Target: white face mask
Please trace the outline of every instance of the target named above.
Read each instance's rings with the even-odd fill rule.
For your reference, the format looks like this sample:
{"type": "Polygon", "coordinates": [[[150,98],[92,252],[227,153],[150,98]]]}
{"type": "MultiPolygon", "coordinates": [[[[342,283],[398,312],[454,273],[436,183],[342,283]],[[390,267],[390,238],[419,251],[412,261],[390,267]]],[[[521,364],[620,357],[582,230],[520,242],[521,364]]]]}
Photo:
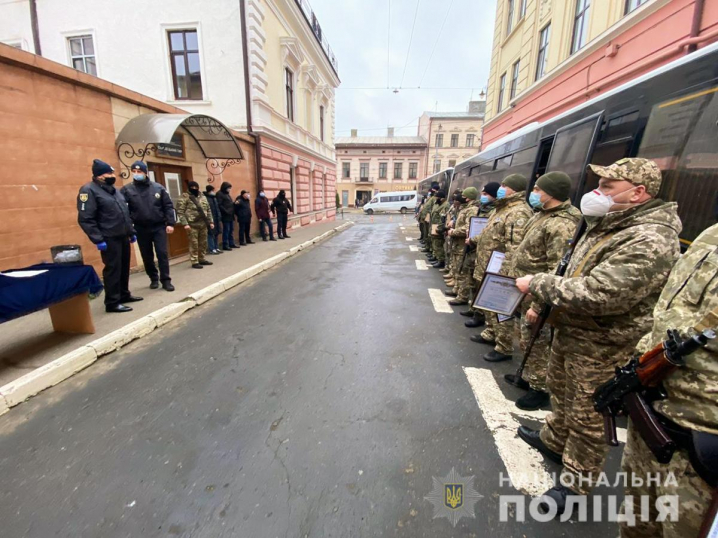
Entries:
{"type": "MultiPolygon", "coordinates": [[[[615,202],[613,196],[605,194],[599,190],[594,190],[584,195],[581,200],[580,207],[581,211],[585,216],[602,217],[609,213],[612,207],[616,205],[621,206],[633,206],[634,204],[626,202],[615,202]]],[[[635,190],[637,186],[633,187],[618,194],[623,194],[635,190]]],[[[621,211],[620,208],[614,211],[621,211]]]]}

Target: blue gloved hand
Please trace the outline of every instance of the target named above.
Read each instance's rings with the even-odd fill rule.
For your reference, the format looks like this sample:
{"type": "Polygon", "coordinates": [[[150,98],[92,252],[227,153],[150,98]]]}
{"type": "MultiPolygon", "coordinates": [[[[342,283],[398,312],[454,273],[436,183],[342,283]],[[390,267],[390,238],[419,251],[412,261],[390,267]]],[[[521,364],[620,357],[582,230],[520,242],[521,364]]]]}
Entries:
{"type": "Polygon", "coordinates": [[[136,235],[132,235],[130,238],[130,242],[133,243],[135,243],[137,241],[137,237],[136,235]]]}
{"type": "Polygon", "coordinates": [[[106,251],[107,249],[107,243],[103,241],[97,244],[96,245],[98,250],[102,251],[106,251]]]}

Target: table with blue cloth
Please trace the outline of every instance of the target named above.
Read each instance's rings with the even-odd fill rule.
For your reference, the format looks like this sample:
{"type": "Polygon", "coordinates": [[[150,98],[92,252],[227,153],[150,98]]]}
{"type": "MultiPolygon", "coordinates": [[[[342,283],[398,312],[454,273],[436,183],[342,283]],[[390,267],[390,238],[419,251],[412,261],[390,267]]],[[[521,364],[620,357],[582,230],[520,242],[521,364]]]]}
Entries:
{"type": "Polygon", "coordinates": [[[54,331],[59,332],[93,334],[95,330],[90,309],[88,295],[98,295],[104,288],[93,266],[85,265],[38,264],[26,268],[7,270],[0,274],[0,324],[43,309],[49,308],[54,331]]]}

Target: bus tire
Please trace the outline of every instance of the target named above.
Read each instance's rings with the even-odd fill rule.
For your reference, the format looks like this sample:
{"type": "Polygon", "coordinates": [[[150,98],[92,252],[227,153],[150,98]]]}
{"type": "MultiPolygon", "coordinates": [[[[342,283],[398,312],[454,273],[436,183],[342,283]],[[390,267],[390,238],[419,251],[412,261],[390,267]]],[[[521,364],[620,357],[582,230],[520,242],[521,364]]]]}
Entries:
{"type": "Polygon", "coordinates": [[[400,213],[402,214],[406,214],[407,212],[407,208],[403,207],[400,209],[400,213]]]}
{"type": "Polygon", "coordinates": [[[373,209],[370,208],[366,210],[366,212],[368,215],[372,215],[374,213],[373,209]]]}

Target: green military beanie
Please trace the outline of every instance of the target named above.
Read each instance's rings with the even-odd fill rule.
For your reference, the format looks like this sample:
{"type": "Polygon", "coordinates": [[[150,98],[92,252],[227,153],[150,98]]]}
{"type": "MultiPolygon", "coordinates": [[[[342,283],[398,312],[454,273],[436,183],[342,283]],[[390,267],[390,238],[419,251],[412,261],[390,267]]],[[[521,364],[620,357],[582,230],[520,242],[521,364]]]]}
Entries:
{"type": "Polygon", "coordinates": [[[465,198],[471,200],[476,200],[478,196],[478,190],[474,187],[470,187],[463,190],[462,195],[465,198]]]}
{"type": "Polygon", "coordinates": [[[566,201],[569,198],[571,185],[571,180],[569,176],[563,172],[558,171],[554,171],[543,175],[537,180],[536,185],[542,190],[552,197],[562,202],[566,201]]]}
{"type": "Polygon", "coordinates": [[[526,177],[520,174],[512,174],[503,179],[502,184],[503,186],[508,187],[517,192],[525,191],[528,183],[526,177]]]}

